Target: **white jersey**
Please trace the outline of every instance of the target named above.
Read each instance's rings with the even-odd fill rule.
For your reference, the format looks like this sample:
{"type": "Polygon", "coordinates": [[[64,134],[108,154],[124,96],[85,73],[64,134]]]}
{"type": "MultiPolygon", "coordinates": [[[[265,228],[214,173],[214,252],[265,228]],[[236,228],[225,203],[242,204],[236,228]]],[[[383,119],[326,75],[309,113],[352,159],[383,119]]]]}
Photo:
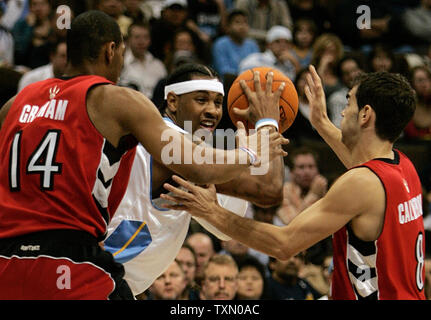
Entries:
{"type": "MultiPolygon", "coordinates": [[[[135,295],[142,293],[150,286],[159,275],[163,273],[176,257],[187,236],[191,215],[185,211],[170,210],[159,207],[164,200],[160,198],[152,199],[152,158],[142,145],[138,145],[126,193],[108,227],[108,236],[104,243],[105,249],[113,254],[116,261],[123,263],[125,268],[125,278],[135,295]]],[[[243,217],[247,209],[247,202],[240,199],[218,194],[218,200],[220,205],[243,217]]],[[[230,237],[226,236],[213,226],[201,219],[195,219],[206,229],[222,240],[230,240],[230,237]]],[[[186,132],[168,120],[164,120],[171,127],[184,133],[186,132]]]]}

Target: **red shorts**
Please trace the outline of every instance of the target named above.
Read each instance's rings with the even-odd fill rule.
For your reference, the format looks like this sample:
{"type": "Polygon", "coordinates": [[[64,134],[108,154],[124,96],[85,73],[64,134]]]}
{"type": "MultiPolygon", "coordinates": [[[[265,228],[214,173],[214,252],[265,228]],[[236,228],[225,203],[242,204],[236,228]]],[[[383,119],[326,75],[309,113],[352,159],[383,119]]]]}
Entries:
{"type": "Polygon", "coordinates": [[[124,267],[113,259],[112,254],[101,249],[96,239],[84,232],[71,230],[56,230],[32,234],[10,239],[0,239],[0,299],[14,300],[19,299],[54,299],[58,300],[65,299],[89,299],[93,300],[120,299],[134,299],[131,291],[123,277],[124,273],[124,267]]]}

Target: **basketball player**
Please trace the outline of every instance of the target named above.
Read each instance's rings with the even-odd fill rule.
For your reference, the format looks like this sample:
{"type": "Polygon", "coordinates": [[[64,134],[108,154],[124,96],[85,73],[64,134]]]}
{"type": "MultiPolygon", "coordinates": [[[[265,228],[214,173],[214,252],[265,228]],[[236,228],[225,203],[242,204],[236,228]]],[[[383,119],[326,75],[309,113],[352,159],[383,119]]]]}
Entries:
{"type": "MultiPolygon", "coordinates": [[[[154,281],[174,260],[183,244],[189,228],[191,215],[185,211],[168,210],[161,208],[162,199],[158,196],[162,191],[163,183],[170,181],[173,171],[162,163],[155,161],[142,145],[138,145],[127,190],[108,228],[108,236],[104,243],[104,248],[113,253],[115,259],[125,265],[125,279],[136,296],[146,290],[154,281]]],[[[164,119],[169,126],[182,133],[195,133],[200,129],[211,134],[217,127],[222,117],[223,90],[218,90],[213,86],[203,87],[200,80],[209,80],[221,83],[215,71],[201,64],[189,63],[178,68],[168,77],[165,92],[166,98],[163,110],[164,119]],[[183,129],[192,130],[188,132],[183,129]]],[[[218,200],[221,205],[242,216],[246,214],[247,202],[238,198],[246,199],[260,206],[274,205],[282,201],[282,193],[284,173],[283,160],[281,156],[270,162],[267,175],[252,175],[247,172],[226,183],[217,185],[218,200]]],[[[231,239],[201,219],[196,218],[206,229],[225,241],[231,239]]]]}
{"type": "MultiPolygon", "coordinates": [[[[0,112],[1,133],[0,138],[0,268],[0,299],[102,299],[133,298],[130,289],[123,279],[124,267],[113,260],[112,255],[100,248],[97,243],[105,237],[107,225],[115,212],[126,188],[138,140],[157,161],[162,161],[161,152],[168,142],[161,139],[166,132],[182,150],[195,150],[198,146],[185,136],[168,127],[153,104],[139,92],[113,85],[117,81],[123,64],[124,44],[118,25],[112,18],[99,11],[90,11],[82,14],[73,21],[67,36],[68,64],[65,78],[41,81],[26,87],[3,106],[0,112]]],[[[178,164],[174,163],[167,165],[175,172],[197,183],[223,183],[259,164],[260,146],[243,144],[248,140],[242,136],[240,149],[225,151],[206,148],[211,154],[225,160],[232,154],[236,160],[233,165],[196,163],[184,164],[184,155],[178,164]],[[249,155],[246,164],[240,164],[239,155],[249,155]]],[[[267,90],[258,96],[246,88],[246,93],[250,100],[249,112],[260,118],[272,118],[277,122],[279,115],[278,102],[283,85],[273,93],[267,90]]],[[[269,136],[269,159],[285,154],[278,145],[287,142],[274,131],[269,136]]],[[[262,129],[255,134],[262,136],[262,129]]]]}
{"type": "Polygon", "coordinates": [[[215,200],[213,185],[206,189],[192,185],[178,177],[173,179],[187,189],[188,193],[169,185],[164,187],[178,195],[173,197],[166,194],[161,197],[181,204],[164,206],[175,209],[186,209],[193,215],[204,218],[221,231],[249,246],[282,260],[290,258],[333,233],[334,269],[332,281],[332,299],[424,299],[424,230],[422,214],[421,184],[413,164],[400,151],[393,149],[393,144],[413,115],[415,108],[415,100],[413,90],[405,79],[398,74],[384,73],[365,74],[348,93],[348,103],[342,114],[341,131],[328,120],[322,83],[314,68],[310,67],[310,75],[307,80],[306,94],[310,102],[313,125],[333,149],[349,170],[334,183],[325,196],[298,215],[285,227],[279,227],[239,217],[220,207],[215,200]]]}

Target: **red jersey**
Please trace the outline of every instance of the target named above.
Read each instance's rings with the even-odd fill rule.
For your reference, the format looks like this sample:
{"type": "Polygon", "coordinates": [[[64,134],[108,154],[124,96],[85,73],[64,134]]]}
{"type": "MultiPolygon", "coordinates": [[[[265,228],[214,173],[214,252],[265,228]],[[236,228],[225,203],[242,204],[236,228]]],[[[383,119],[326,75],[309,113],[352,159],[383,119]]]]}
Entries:
{"type": "Polygon", "coordinates": [[[385,220],[381,234],[376,241],[363,241],[356,237],[349,225],[347,225],[334,234],[333,243],[334,272],[332,278],[332,298],[337,299],[388,299],[392,300],[425,299],[424,292],[424,279],[425,275],[424,264],[425,243],[422,204],[422,190],[419,178],[413,165],[405,155],[394,149],[395,160],[383,159],[375,159],[367,162],[360,166],[368,168],[378,176],[382,183],[385,190],[386,198],[385,220]]]}
{"type": "Polygon", "coordinates": [[[0,219],[0,238],[7,238],[40,231],[56,229],[70,229],[83,230],[99,238],[104,236],[108,224],[126,189],[137,142],[135,138],[128,136],[122,138],[117,148],[111,145],[98,131],[92,123],[87,113],[86,100],[88,90],[97,85],[113,83],[102,77],[89,75],[76,77],[69,79],[50,79],[29,85],[17,95],[0,131],[0,219]]]}

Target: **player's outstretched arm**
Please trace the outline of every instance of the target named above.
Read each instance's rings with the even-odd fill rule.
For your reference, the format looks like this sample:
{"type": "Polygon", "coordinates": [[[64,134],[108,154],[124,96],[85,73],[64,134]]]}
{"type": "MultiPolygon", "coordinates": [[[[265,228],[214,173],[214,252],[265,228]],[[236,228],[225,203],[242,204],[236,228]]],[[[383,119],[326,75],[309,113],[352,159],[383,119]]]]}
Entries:
{"type": "MultiPolygon", "coordinates": [[[[140,93],[131,89],[108,85],[95,87],[88,95],[87,102],[89,115],[99,132],[117,147],[120,138],[128,134],[135,136],[157,161],[163,163],[173,171],[199,184],[210,183],[223,183],[233,179],[249,168],[252,162],[245,152],[238,149],[226,151],[211,148],[203,144],[198,145],[184,135],[167,126],[156,108],[149,99],[140,93]]],[[[270,145],[268,157],[272,159],[277,156],[286,155],[278,146],[287,143],[277,134],[268,135],[268,140],[270,145]]],[[[250,142],[250,148],[254,149],[256,154],[260,154],[260,145],[252,143],[250,137],[245,140],[250,142]]]]}
{"type": "MultiPolygon", "coordinates": [[[[242,218],[223,208],[218,205],[214,186],[202,187],[194,185],[174,175],[173,180],[187,191],[180,189],[166,183],[164,187],[175,195],[163,195],[161,197],[174,203],[163,205],[167,208],[178,210],[186,210],[195,216],[203,218],[222,232],[250,247],[282,260],[286,260],[334,233],[354,218],[365,213],[369,215],[365,221],[371,220],[384,208],[385,202],[384,190],[377,177],[369,170],[365,168],[359,168],[349,171],[338,179],[324,197],[305,210],[291,221],[289,225],[281,227],[256,221],[252,219],[242,218]]],[[[375,233],[372,237],[377,237],[379,233],[375,233]]],[[[368,233],[368,228],[364,228],[368,233]]]]}
{"type": "Polygon", "coordinates": [[[308,99],[310,108],[310,122],[320,135],[336,154],[342,163],[348,168],[352,167],[351,153],[343,143],[341,139],[341,130],[336,127],[329,119],[327,112],[326,100],[321,80],[313,65],[309,66],[309,73],[306,79],[307,83],[305,87],[305,93],[308,99]]]}

